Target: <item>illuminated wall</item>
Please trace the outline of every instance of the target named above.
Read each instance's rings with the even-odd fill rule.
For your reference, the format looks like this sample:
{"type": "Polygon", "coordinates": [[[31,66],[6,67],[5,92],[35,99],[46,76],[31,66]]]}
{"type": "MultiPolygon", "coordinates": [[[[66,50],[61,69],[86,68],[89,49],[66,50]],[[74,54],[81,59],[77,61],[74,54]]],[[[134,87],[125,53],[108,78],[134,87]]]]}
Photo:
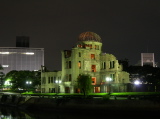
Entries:
{"type": "Polygon", "coordinates": [[[48,93],[56,93],[61,92],[61,91],[63,87],[61,85],[62,81],[61,76],[62,76],[61,71],[57,71],[59,72],[42,72],[41,75],[41,92],[43,93],[47,92],[48,93]]]}
{"type": "MultiPolygon", "coordinates": [[[[90,32],[85,32],[81,34],[80,34],[76,47],[75,47],[70,50],[65,50],[61,52],[62,56],[62,80],[64,88],[62,89],[65,89],[65,87],[69,87],[70,93],[75,92],[78,90],[76,84],[77,86],[77,77],[81,74],[90,74],[92,77],[92,84],[95,87],[93,92],[106,92],[104,91],[106,90],[102,91],[102,85],[107,85],[106,78],[109,77],[112,79],[111,84],[116,84],[129,83],[129,73],[123,71],[122,67],[123,66],[119,65],[118,61],[114,55],[107,53],[103,53],[102,50],[102,44],[101,39],[96,33],[90,32]]],[[[66,90],[62,91],[66,93],[66,90]]]]}
{"type": "Polygon", "coordinates": [[[44,49],[42,48],[16,48],[18,47],[14,48],[10,47],[11,48],[7,47],[0,47],[0,63],[2,66],[4,70],[3,71],[5,74],[12,70],[31,70],[29,71],[39,70],[41,69],[41,65],[44,65],[44,49]]]}
{"type": "MultiPolygon", "coordinates": [[[[102,50],[102,41],[100,37],[100,36],[95,33],[91,32],[85,32],[79,35],[76,46],[74,47],[70,50],[65,50],[61,51],[62,59],[62,66],[61,77],[60,92],[63,93],[75,93],[79,91],[78,87],[77,86],[77,79],[80,74],[88,74],[92,76],[92,85],[94,85],[93,93],[94,91],[95,93],[102,92],[107,92],[108,90],[108,84],[110,83],[115,87],[118,83],[117,90],[116,88],[114,89],[118,91],[119,87],[124,87],[124,83],[125,84],[129,83],[129,73],[123,71],[122,67],[123,66],[119,65],[118,61],[114,55],[107,53],[103,53],[102,50]],[[110,78],[111,80],[110,82],[106,81],[107,78],[110,78]]],[[[44,93],[50,92],[51,85],[46,82],[43,86],[42,92],[46,92],[44,93]]],[[[49,80],[47,73],[43,72],[43,78],[46,77],[46,81],[49,80]]],[[[56,83],[52,83],[52,86],[55,87],[56,83]]],[[[56,71],[55,74],[53,75],[56,75],[56,71]]],[[[58,71],[57,74],[58,76],[58,71]]]]}
{"type": "Polygon", "coordinates": [[[154,53],[141,53],[141,66],[148,65],[155,67],[155,64],[154,53]]]}

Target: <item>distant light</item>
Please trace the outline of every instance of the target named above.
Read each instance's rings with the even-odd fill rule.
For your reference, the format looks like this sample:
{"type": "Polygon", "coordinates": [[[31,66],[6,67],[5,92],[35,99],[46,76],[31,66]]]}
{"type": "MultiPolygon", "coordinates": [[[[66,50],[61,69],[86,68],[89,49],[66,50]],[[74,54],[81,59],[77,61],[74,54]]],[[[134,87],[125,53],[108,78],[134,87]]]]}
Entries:
{"type": "Polygon", "coordinates": [[[27,52],[24,54],[29,55],[34,55],[34,52],[27,52]]]}
{"type": "Polygon", "coordinates": [[[9,52],[0,52],[0,54],[9,54],[9,52]]]}
{"type": "Polygon", "coordinates": [[[12,80],[6,80],[4,83],[4,85],[13,85],[9,82],[12,80]]]}
{"type": "Polygon", "coordinates": [[[137,80],[133,82],[135,83],[133,84],[139,85],[140,83],[141,82],[137,80]]]}
{"type": "Polygon", "coordinates": [[[26,84],[32,84],[32,82],[30,81],[26,81],[26,84]]]}
{"type": "Polygon", "coordinates": [[[9,67],[9,65],[2,65],[2,67],[9,67]]]}

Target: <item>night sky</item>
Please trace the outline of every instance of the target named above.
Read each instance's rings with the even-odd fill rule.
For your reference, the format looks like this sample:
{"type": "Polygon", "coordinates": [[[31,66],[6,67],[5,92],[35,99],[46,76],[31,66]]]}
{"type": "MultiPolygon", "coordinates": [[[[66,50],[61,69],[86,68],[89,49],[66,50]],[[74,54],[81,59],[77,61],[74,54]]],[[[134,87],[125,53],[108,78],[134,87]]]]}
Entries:
{"type": "Polygon", "coordinates": [[[82,32],[91,31],[97,33],[101,37],[103,45],[103,52],[109,53],[115,55],[118,60],[126,58],[129,59],[129,64],[132,65],[136,64],[141,58],[141,53],[155,53],[155,58],[156,62],[160,62],[160,41],[160,0],[0,0],[0,47],[16,47],[16,36],[30,36],[30,48],[44,48],[45,52],[45,66],[50,70],[61,70],[61,50],[69,50],[76,45],[78,37],[82,32]]]}

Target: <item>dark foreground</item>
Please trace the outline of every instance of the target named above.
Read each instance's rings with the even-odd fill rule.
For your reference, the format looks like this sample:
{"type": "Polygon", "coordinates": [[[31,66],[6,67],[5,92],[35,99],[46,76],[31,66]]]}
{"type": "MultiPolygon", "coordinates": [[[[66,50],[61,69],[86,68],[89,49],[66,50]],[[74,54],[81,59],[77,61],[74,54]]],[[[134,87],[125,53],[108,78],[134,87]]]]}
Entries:
{"type": "Polygon", "coordinates": [[[160,103],[159,99],[153,100],[117,100],[97,99],[76,99],[56,98],[52,98],[32,97],[17,97],[7,98],[3,97],[2,99],[1,97],[1,105],[10,106],[26,111],[28,113],[33,113],[45,112],[46,115],[51,115],[54,113],[63,114],[82,115],[94,116],[95,117],[99,116],[112,117],[130,117],[128,118],[135,117],[155,117],[155,118],[159,117],[160,113],[160,103]]]}

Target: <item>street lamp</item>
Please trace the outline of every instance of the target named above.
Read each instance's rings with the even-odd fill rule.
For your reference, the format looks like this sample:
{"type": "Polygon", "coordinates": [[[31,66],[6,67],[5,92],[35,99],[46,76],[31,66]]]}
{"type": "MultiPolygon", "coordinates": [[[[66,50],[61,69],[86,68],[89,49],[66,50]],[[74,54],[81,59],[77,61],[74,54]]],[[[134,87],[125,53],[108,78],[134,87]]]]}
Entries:
{"type": "Polygon", "coordinates": [[[136,80],[134,82],[135,85],[139,85],[140,83],[140,81],[136,80]]]}
{"type": "Polygon", "coordinates": [[[140,81],[139,80],[135,80],[134,82],[135,86],[135,91],[137,91],[137,87],[140,83],[140,81]]]}
{"type": "Polygon", "coordinates": [[[111,91],[111,86],[110,82],[112,81],[112,78],[108,77],[106,78],[106,82],[108,82],[109,88],[109,95],[111,91]]]}
{"type": "Polygon", "coordinates": [[[29,89],[29,85],[33,84],[32,83],[32,81],[26,81],[27,87],[27,91],[29,89]]]}
{"type": "Polygon", "coordinates": [[[57,93],[59,93],[59,89],[60,89],[59,85],[61,82],[61,80],[58,80],[54,81],[58,84],[57,87],[58,85],[58,89],[57,93]]]}

